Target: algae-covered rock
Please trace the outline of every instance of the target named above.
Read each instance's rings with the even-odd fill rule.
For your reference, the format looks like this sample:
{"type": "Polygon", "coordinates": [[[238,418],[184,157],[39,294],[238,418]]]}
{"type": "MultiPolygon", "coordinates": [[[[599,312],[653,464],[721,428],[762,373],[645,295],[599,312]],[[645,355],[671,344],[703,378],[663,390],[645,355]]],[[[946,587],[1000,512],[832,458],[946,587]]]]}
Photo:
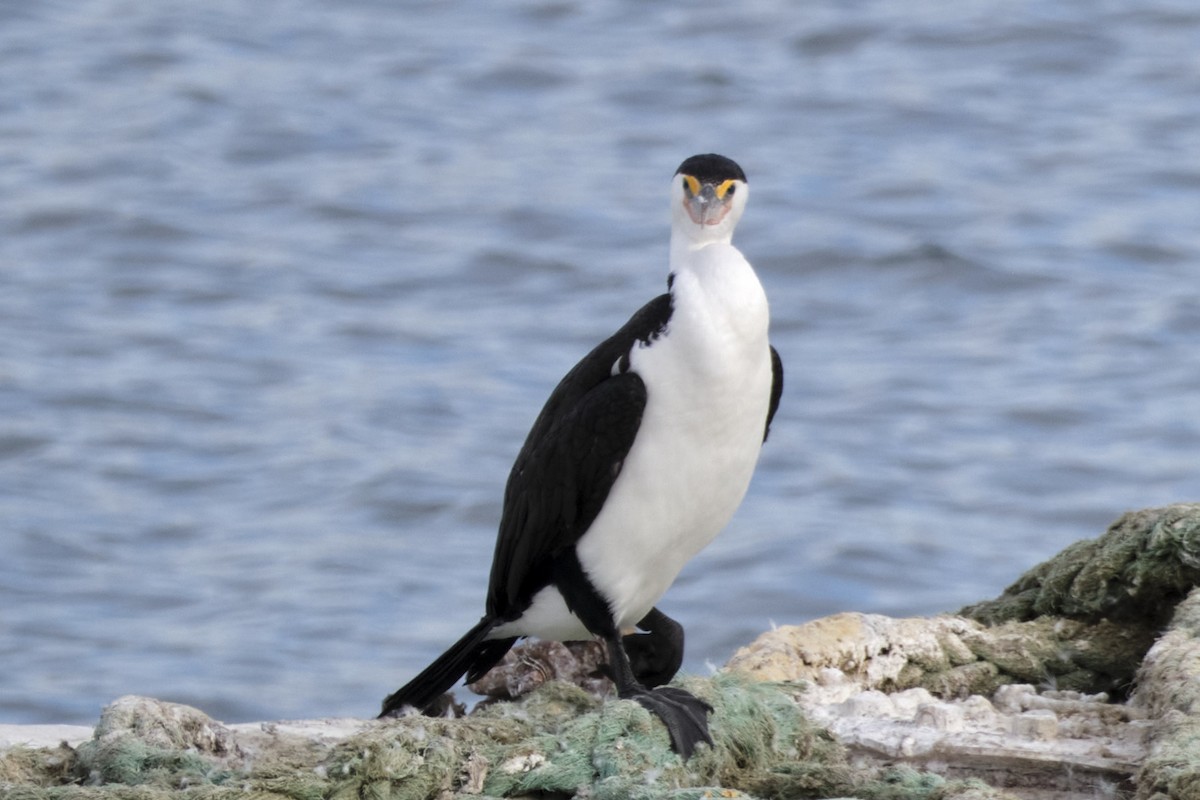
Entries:
{"type": "Polygon", "coordinates": [[[1149,651],[1138,677],[1138,688],[1130,703],[1144,709],[1155,722],[1151,751],[1138,776],[1138,800],[1166,800],[1176,798],[1200,798],[1200,589],[1196,589],[1178,606],[1170,627],[1149,651]]]}
{"type": "Polygon", "coordinates": [[[1118,793],[1133,786],[1139,762],[1145,761],[1137,778],[1138,797],[1200,799],[1200,628],[1200,609],[1182,601],[1200,582],[1200,504],[1184,504],[1126,514],[1096,540],[1077,543],[1025,574],[997,599],[972,605],[956,616],[902,621],[862,614],[843,614],[769,632],[736,654],[727,668],[764,679],[800,681],[812,687],[804,703],[806,710],[858,750],[922,765],[933,758],[968,773],[972,763],[1001,775],[1013,764],[1035,785],[1094,785],[1096,793],[1118,793]],[[891,700],[922,689],[939,699],[916,713],[897,706],[891,700]],[[973,721],[971,708],[990,706],[989,697],[999,705],[973,721]],[[1139,695],[1129,704],[1111,703],[1125,697],[1137,681],[1139,695]]]}
{"type": "Polygon", "coordinates": [[[920,682],[920,675],[943,672],[979,660],[963,638],[979,633],[982,628],[978,623],[955,617],[896,619],[871,614],[843,613],[795,626],[782,626],[759,636],[753,643],[737,651],[727,665],[726,669],[767,681],[814,681],[826,669],[833,668],[872,689],[908,688],[920,682]]]}
{"type": "Polygon", "coordinates": [[[94,739],[99,740],[119,736],[132,735],[147,746],[162,748],[194,751],[199,754],[218,756],[235,755],[237,750],[233,735],[228,728],[212,719],[201,711],[190,706],[137,696],[123,696],[104,708],[94,734],[94,739]]]}
{"type": "Polygon", "coordinates": [[[1057,555],[1030,570],[995,600],[981,602],[962,609],[961,614],[988,624],[1030,620],[1040,616],[1065,617],[1086,620],[1107,619],[1159,630],[1168,622],[1175,606],[1200,582],[1200,504],[1181,504],[1127,513],[1113,523],[1102,537],[1073,544],[1057,555]]]}
{"type": "Polygon", "coordinates": [[[104,709],[92,739],[77,748],[76,770],[81,780],[90,784],[117,784],[129,786],[158,786],[169,789],[213,782],[228,773],[227,758],[236,761],[241,755],[230,731],[197,709],[188,706],[135,696],[125,696],[115,701],[104,709]]]}
{"type": "Polygon", "coordinates": [[[945,616],[929,618],[895,619],[875,615],[844,613],[796,626],[784,626],[768,632],[735,653],[726,668],[761,680],[810,682],[818,680],[824,670],[834,669],[868,689],[899,691],[920,686],[940,697],[961,697],[990,693],[1009,683],[1053,683],[1055,687],[1093,693],[1126,690],[1155,634],[1145,629],[1102,621],[1093,624],[1056,618],[1041,618],[989,627],[968,618],[945,616]]]}
{"type": "Polygon", "coordinates": [[[460,719],[411,716],[388,720],[339,720],[223,725],[194,708],[142,698],[121,698],[106,709],[91,739],[47,747],[0,747],[0,796],[7,800],[53,800],[273,798],[297,800],[453,800],[457,798],[632,798],[684,800],[717,797],[889,800],[1072,800],[1133,794],[1145,800],[1200,798],[1200,592],[1200,505],[1182,505],[1127,514],[1096,541],[1078,543],[1027,573],[1000,597],[954,615],[904,620],[845,613],[768,633],[736,655],[725,672],[708,679],[683,679],[686,688],[711,704],[713,742],[685,763],[672,750],[661,722],[635,702],[599,696],[608,684],[595,675],[597,647],[545,648],[542,661],[512,662],[493,687],[497,697],[526,693],[516,701],[488,701],[460,719]],[[1136,681],[1136,693],[1128,704],[1119,701],[1136,681]],[[522,663],[532,664],[538,675],[521,674],[522,663]]]}
{"type": "MultiPolygon", "coordinates": [[[[296,800],[450,800],[455,797],[658,798],[745,797],[754,798],[903,797],[908,800],[958,797],[960,787],[978,793],[974,785],[928,776],[902,795],[893,776],[852,766],[843,747],[824,729],[809,721],[796,703],[795,688],[724,675],[708,679],[688,679],[685,686],[712,705],[714,747],[703,747],[686,763],[672,751],[662,723],[637,703],[612,699],[601,703],[578,687],[551,682],[517,702],[492,704],[462,719],[411,716],[385,721],[363,721],[358,729],[322,750],[306,750],[316,757],[305,764],[294,761],[298,748],[285,748],[282,761],[271,742],[295,737],[244,733],[202,717],[197,711],[158,703],[123,701],[121,708],[145,709],[146,719],[135,711],[102,725],[97,737],[79,748],[77,767],[57,774],[29,762],[30,752],[6,754],[0,772],[21,781],[22,800],[62,798],[165,800],[174,797],[217,798],[292,798],[296,800]],[[224,728],[218,749],[210,736],[180,736],[177,729],[164,739],[162,719],[188,718],[187,731],[224,728]],[[209,743],[210,752],[200,752],[196,742],[209,743]]],[[[7,800],[17,787],[0,785],[7,800]]],[[[1004,798],[998,791],[981,797],[1004,798]]]]}
{"type": "Polygon", "coordinates": [[[25,786],[30,787],[49,787],[72,783],[76,772],[76,754],[74,749],[64,743],[54,748],[37,748],[22,746],[11,748],[0,757],[0,791],[5,787],[25,786]]]}

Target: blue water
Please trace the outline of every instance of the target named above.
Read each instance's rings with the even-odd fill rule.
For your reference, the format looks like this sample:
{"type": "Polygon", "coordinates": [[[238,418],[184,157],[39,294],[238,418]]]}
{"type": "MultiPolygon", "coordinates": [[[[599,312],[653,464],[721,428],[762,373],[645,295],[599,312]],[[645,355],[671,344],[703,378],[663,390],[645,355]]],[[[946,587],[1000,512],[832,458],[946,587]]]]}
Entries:
{"type": "Polygon", "coordinates": [[[0,722],[88,722],[117,695],[134,692],[194,704],[224,721],[373,714],[381,699],[479,618],[506,471],[543,399],[572,363],[665,284],[668,179],[684,156],[714,150],[736,158],[749,173],[752,197],[736,241],[758,269],[773,304],[773,340],[787,364],[787,391],[749,497],[727,532],[686,570],[661,606],[688,627],[688,670],[704,673],[766,628],[848,609],[897,615],[937,613],[996,594],[1027,568],[1134,508],[1200,499],[1200,12],[1192,0],[1127,2],[643,2],[638,1],[185,3],[88,0],[77,3],[0,3],[0,664],[0,722]]]}

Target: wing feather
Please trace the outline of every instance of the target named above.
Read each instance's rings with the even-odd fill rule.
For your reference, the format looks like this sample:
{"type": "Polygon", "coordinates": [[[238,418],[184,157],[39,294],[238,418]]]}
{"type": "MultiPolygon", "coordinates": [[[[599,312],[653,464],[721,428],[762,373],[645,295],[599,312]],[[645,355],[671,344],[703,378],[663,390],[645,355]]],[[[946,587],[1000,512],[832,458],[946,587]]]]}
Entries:
{"type": "Polygon", "coordinates": [[[628,352],[640,342],[649,342],[666,328],[671,312],[670,294],[661,295],[642,308],[615,334],[597,346],[562,379],[539,414],[509,475],[487,596],[487,613],[501,620],[514,619],[526,609],[536,592],[551,582],[553,559],[578,541],[598,515],[636,437],[646,402],[646,385],[636,373],[626,372],[628,352]]]}
{"type": "Polygon", "coordinates": [[[784,373],[781,357],[772,345],[770,351],[772,362],[773,377],[768,414],[765,427],[763,440],[766,441],[769,434],[770,426],[780,403],[783,389],[784,373]]]}

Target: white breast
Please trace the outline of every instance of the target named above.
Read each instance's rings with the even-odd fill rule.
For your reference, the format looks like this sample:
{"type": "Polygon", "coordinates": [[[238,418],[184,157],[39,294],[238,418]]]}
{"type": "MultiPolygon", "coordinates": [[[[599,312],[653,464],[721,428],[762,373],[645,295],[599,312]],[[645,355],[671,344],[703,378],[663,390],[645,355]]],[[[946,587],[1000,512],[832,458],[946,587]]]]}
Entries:
{"type": "Polygon", "coordinates": [[[601,593],[610,600],[619,626],[626,629],[641,619],[668,589],[682,567],[723,529],[744,497],[760,451],[770,399],[772,368],[767,336],[768,308],[761,284],[739,251],[727,244],[714,244],[693,253],[676,267],[673,288],[674,310],[665,335],[631,353],[630,367],[646,382],[648,400],[638,436],[601,513],[577,545],[581,563],[601,593]]]}

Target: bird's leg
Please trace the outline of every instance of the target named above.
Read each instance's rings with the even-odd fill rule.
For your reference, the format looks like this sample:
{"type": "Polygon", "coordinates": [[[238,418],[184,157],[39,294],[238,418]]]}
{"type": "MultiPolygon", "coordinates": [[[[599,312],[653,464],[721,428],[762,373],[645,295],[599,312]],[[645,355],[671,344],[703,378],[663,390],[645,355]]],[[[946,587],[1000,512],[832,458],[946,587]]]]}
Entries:
{"type": "Polygon", "coordinates": [[[629,658],[632,671],[638,681],[649,689],[668,683],[678,671],[683,661],[684,649],[684,630],[680,624],[654,607],[637,625],[642,633],[632,633],[623,637],[624,648],[629,658]]]}
{"type": "Polygon", "coordinates": [[[615,684],[620,698],[634,700],[659,717],[667,728],[673,749],[685,760],[691,756],[699,742],[713,743],[708,729],[707,716],[713,709],[709,704],[682,689],[665,686],[650,690],[637,681],[632,670],[629,658],[624,648],[621,636],[617,633],[605,637],[615,684]]]}
{"type": "MultiPolygon", "coordinates": [[[[673,749],[685,759],[691,756],[699,742],[713,743],[707,726],[707,714],[713,710],[711,706],[682,689],[666,686],[650,689],[636,679],[620,632],[612,618],[609,604],[597,591],[580,563],[575,548],[569,548],[554,561],[555,585],[562,595],[569,609],[583,621],[588,630],[603,638],[606,644],[611,674],[620,698],[635,700],[662,720],[669,733],[673,749]]],[[[671,625],[664,625],[664,620],[670,621],[682,633],[682,628],[661,613],[652,612],[645,617],[669,642],[672,638],[671,625]]],[[[680,634],[677,646],[667,646],[665,653],[682,655],[682,638],[680,634]]]]}

